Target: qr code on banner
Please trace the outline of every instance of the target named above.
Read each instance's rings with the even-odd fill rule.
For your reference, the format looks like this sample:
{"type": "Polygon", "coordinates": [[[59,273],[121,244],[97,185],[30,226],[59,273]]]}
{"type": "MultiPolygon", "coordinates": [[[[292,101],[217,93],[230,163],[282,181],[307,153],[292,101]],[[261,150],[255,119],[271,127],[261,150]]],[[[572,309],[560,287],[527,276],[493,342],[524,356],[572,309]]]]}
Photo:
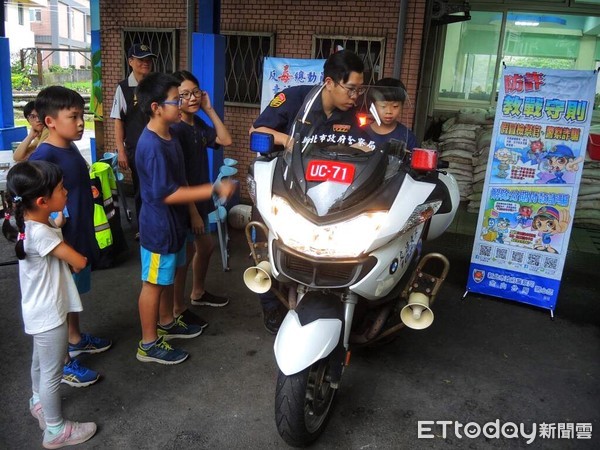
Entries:
{"type": "Polygon", "coordinates": [[[507,258],[508,250],[505,248],[496,248],[496,250],[495,255],[497,259],[502,260],[506,260],[507,258]]]}
{"type": "Polygon", "coordinates": [[[528,260],[527,262],[529,266],[538,267],[540,266],[541,256],[537,254],[529,254],[528,256],[528,260]]]}
{"type": "Polygon", "coordinates": [[[491,255],[492,248],[491,246],[483,245],[481,246],[480,247],[479,254],[482,256],[486,257],[490,257],[491,255]]]}
{"type": "Polygon", "coordinates": [[[544,263],[544,267],[545,269],[556,270],[557,268],[558,263],[558,259],[556,258],[549,258],[549,257],[545,259],[544,263]]]}
{"type": "Polygon", "coordinates": [[[522,264],[524,259],[524,252],[513,251],[511,255],[511,260],[513,263],[522,264]]]}

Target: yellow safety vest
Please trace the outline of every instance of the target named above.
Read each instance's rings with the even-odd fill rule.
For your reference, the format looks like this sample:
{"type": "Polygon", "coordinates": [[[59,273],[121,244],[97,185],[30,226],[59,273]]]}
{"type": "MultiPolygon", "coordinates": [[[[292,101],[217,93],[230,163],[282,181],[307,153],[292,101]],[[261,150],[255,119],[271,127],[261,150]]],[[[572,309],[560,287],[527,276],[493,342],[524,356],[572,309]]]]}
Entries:
{"type": "Polygon", "coordinates": [[[113,170],[109,164],[101,162],[95,162],[90,169],[90,178],[100,180],[101,192],[97,193],[101,196],[102,204],[95,203],[94,208],[94,223],[96,239],[101,250],[113,245],[113,238],[109,222],[109,219],[115,215],[115,205],[113,199],[113,191],[116,198],[116,181],[113,170]]]}
{"type": "Polygon", "coordinates": [[[108,220],[105,212],[103,207],[98,204],[94,204],[94,221],[95,235],[100,249],[103,249],[113,244],[113,239],[112,234],[108,220]]]}

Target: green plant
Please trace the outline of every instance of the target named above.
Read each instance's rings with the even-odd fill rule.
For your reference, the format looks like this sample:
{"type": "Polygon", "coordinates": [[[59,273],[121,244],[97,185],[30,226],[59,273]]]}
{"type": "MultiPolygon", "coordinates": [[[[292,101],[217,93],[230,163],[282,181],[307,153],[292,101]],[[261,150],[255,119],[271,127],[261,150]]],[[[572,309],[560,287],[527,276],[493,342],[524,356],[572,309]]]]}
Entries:
{"type": "Polygon", "coordinates": [[[69,74],[73,72],[73,67],[71,66],[67,67],[63,67],[59,65],[50,65],[48,69],[50,71],[48,72],[57,73],[64,73],[69,74]]]}
{"type": "Polygon", "coordinates": [[[15,90],[27,90],[31,85],[31,81],[27,74],[21,73],[12,73],[11,78],[12,88],[15,90]]]}
{"type": "Polygon", "coordinates": [[[91,81],[75,81],[73,82],[67,82],[63,83],[64,86],[68,88],[76,91],[80,93],[85,93],[89,94],[90,93],[92,89],[92,85],[91,81]]]}

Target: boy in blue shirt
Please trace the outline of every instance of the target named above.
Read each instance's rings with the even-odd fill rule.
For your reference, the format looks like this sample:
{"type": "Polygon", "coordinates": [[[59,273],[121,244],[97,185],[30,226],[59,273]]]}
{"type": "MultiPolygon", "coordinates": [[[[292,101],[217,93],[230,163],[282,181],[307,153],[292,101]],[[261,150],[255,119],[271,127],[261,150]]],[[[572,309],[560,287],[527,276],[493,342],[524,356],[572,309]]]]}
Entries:
{"type": "Polygon", "coordinates": [[[369,92],[369,103],[374,103],[376,111],[381,121],[381,125],[374,122],[365,130],[378,147],[392,139],[400,140],[405,143],[408,150],[418,147],[417,139],[413,132],[399,121],[403,108],[404,102],[406,98],[406,92],[405,87],[400,80],[393,78],[383,78],[376,82],[369,92]]]}
{"type": "MultiPolygon", "coordinates": [[[[73,142],[81,139],[84,129],[83,113],[84,109],[84,101],[79,93],[61,86],[51,86],[42,90],[36,98],[35,107],[40,120],[49,130],[48,138],[30,155],[30,160],[43,160],[58,164],[64,175],[64,186],[68,193],[66,209],[68,216],[65,220],[62,230],[65,241],[88,259],[88,267],[73,276],[80,295],[89,291],[91,287],[91,265],[97,260],[98,252],[93,221],[93,211],[94,205],[87,163],[73,142]]],[[[69,356],[73,358],[82,353],[98,353],[109,349],[112,344],[110,340],[104,339],[81,333],[79,325],[79,313],[68,313],[69,356]]],[[[64,367],[62,382],[76,387],[87,386],[98,380],[98,373],[80,366],[77,360],[70,360],[64,367]]]]}
{"type": "Polygon", "coordinates": [[[138,86],[136,93],[140,108],[150,119],[138,141],[135,158],[139,179],[142,204],[139,221],[142,271],[142,287],[139,298],[139,309],[142,331],[142,339],[139,343],[136,356],[139,361],[172,365],[183,362],[189,356],[187,352],[171,347],[165,340],[176,338],[194,338],[202,333],[201,325],[184,322],[182,316],[173,317],[173,286],[176,269],[186,262],[185,245],[189,221],[188,212],[190,203],[211,198],[214,188],[221,197],[228,197],[233,193],[234,185],[230,182],[223,182],[214,187],[208,183],[195,186],[187,185],[182,149],[178,141],[171,133],[170,127],[181,119],[180,109],[182,101],[179,92],[179,80],[170,75],[153,73],[143,79],[138,86]]]}

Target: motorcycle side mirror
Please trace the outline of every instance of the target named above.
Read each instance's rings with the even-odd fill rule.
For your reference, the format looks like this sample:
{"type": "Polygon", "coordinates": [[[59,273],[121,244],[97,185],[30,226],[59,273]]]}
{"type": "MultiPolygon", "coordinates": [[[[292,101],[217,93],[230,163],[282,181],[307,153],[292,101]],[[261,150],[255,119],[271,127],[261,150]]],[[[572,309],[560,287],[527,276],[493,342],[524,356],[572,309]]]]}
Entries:
{"type": "Polygon", "coordinates": [[[274,144],[274,138],[272,134],[261,132],[255,131],[250,134],[250,150],[259,153],[264,154],[268,154],[273,150],[274,144]]]}

